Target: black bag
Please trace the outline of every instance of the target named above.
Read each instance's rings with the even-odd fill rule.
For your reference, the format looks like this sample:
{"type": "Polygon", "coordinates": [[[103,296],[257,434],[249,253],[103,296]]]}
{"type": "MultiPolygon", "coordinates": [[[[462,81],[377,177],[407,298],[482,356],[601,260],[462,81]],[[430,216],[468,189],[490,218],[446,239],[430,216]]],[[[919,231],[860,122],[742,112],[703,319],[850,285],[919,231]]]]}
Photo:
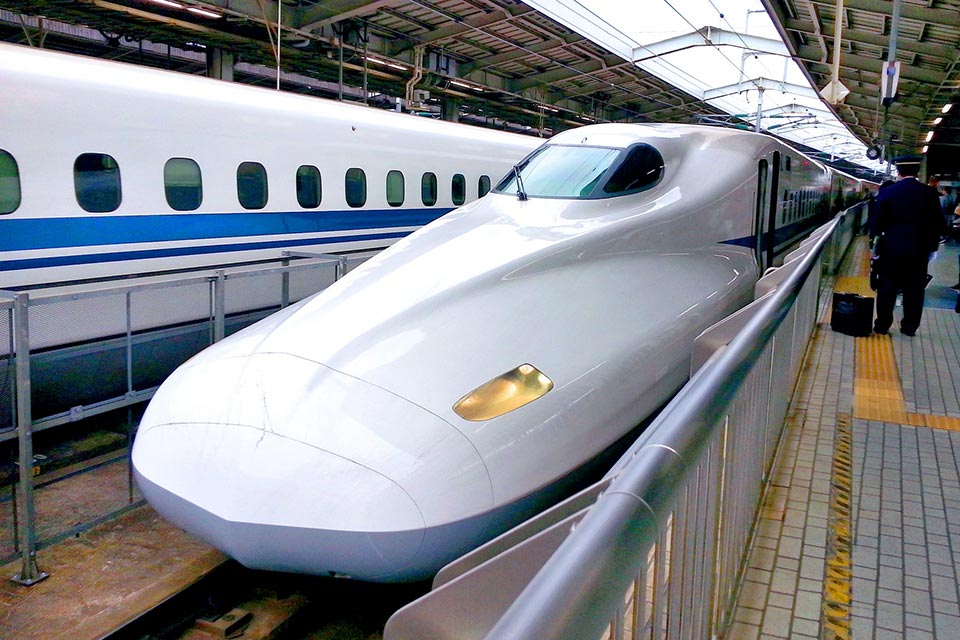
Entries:
{"type": "Polygon", "coordinates": [[[873,297],[866,297],[853,293],[834,292],[831,319],[831,328],[835,331],[848,335],[860,337],[871,335],[872,330],[874,301],[873,297]]]}

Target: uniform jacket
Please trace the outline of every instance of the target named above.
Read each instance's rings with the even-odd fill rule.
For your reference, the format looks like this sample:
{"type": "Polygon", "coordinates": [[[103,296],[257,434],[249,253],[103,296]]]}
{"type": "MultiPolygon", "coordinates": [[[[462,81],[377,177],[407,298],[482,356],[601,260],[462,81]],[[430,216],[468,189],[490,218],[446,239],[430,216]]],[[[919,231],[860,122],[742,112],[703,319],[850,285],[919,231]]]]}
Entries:
{"type": "Polygon", "coordinates": [[[924,258],[937,249],[943,227],[943,221],[938,194],[936,190],[911,177],[906,177],[884,189],[877,196],[873,233],[884,235],[877,250],[881,257],[924,258]]]}

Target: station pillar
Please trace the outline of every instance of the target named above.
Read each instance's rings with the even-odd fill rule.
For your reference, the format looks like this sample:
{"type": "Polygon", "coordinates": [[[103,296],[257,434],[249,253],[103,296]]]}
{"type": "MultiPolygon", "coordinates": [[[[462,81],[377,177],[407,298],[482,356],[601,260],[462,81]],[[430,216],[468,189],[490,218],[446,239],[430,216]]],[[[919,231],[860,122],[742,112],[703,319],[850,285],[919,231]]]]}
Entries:
{"type": "Polygon", "coordinates": [[[441,106],[441,116],[444,121],[455,122],[459,122],[459,110],[461,103],[461,99],[447,96],[442,99],[441,106]]]}
{"type": "Polygon", "coordinates": [[[234,55],[219,48],[209,48],[207,51],[207,73],[208,77],[229,81],[233,81],[234,77],[234,55]]]}

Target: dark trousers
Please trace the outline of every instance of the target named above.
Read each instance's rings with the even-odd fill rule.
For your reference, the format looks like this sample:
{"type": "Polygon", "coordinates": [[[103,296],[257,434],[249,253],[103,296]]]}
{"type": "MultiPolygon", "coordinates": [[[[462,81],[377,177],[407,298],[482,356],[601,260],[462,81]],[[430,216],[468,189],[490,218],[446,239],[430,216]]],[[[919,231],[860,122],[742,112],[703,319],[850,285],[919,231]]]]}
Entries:
{"type": "Polygon", "coordinates": [[[889,330],[893,322],[893,313],[898,292],[903,293],[903,318],[900,324],[901,332],[914,333],[919,327],[923,307],[927,268],[927,257],[918,258],[912,257],[883,257],[878,286],[876,303],[877,315],[874,327],[877,332],[884,332],[889,330]]]}

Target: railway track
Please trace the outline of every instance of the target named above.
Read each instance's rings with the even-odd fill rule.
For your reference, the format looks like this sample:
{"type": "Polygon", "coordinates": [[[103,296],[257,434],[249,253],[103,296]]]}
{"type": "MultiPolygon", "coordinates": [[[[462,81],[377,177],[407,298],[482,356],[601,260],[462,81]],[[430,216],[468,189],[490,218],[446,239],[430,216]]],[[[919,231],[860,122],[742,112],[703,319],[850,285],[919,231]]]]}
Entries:
{"type": "Polygon", "coordinates": [[[108,640],[215,640],[229,638],[240,640],[380,640],[385,623],[393,612],[429,590],[429,584],[389,585],[369,584],[335,579],[249,570],[230,560],[198,582],[108,636],[108,640]]]}

